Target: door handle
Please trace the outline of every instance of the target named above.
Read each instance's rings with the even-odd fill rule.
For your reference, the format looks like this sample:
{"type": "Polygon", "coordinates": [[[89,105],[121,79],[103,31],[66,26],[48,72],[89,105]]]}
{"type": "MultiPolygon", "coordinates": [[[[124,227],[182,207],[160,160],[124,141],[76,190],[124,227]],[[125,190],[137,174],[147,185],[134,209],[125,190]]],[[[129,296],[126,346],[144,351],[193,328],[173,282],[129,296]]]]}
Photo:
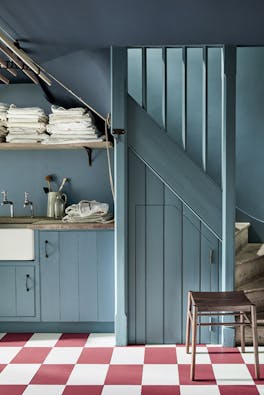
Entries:
{"type": "Polygon", "coordinates": [[[29,283],[30,275],[28,274],[26,274],[26,291],[29,292],[30,288],[29,287],[29,283]]]}
{"type": "Polygon", "coordinates": [[[48,240],[45,240],[45,257],[48,258],[49,256],[47,250],[48,240]]]}

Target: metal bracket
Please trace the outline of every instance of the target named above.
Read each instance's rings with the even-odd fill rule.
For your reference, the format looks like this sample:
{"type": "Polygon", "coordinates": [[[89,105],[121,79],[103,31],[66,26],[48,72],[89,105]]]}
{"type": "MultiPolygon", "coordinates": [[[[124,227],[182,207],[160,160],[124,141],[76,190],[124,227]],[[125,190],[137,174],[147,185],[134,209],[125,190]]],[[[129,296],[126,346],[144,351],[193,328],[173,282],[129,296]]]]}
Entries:
{"type": "Polygon", "coordinates": [[[118,129],[113,129],[112,132],[112,134],[116,141],[117,143],[119,140],[119,136],[121,135],[125,135],[126,133],[127,132],[123,129],[120,129],[116,128],[118,129]]]}
{"type": "Polygon", "coordinates": [[[88,160],[89,166],[92,166],[92,149],[89,147],[84,146],[83,148],[85,149],[88,156],[88,160]]]}

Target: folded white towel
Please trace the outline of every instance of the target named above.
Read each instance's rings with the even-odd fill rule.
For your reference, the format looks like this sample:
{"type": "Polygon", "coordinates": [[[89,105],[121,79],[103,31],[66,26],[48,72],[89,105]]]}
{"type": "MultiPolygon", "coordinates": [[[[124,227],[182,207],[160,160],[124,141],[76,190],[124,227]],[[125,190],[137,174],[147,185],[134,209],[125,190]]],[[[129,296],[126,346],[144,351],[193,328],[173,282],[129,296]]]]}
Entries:
{"type": "Polygon", "coordinates": [[[62,218],[63,223],[64,222],[68,222],[75,223],[73,222],[84,223],[112,223],[114,220],[113,215],[112,213],[108,213],[104,215],[97,215],[95,214],[88,217],[82,217],[84,218],[72,216],[67,215],[62,218]]]}
{"type": "Polygon", "coordinates": [[[94,121],[93,117],[90,113],[86,113],[82,115],[69,114],[65,113],[67,114],[49,114],[49,122],[50,124],[54,124],[64,122],[79,122],[83,121],[92,122],[94,121]]]}
{"type": "Polygon", "coordinates": [[[88,217],[94,214],[103,215],[107,214],[109,209],[109,205],[106,203],[101,203],[94,200],[90,201],[86,200],[81,200],[78,204],[74,204],[66,208],[65,213],[70,216],[88,217]]]}
{"type": "Polygon", "coordinates": [[[44,109],[42,109],[38,107],[17,107],[13,104],[12,103],[10,107],[8,110],[8,114],[24,114],[22,113],[29,114],[45,114],[43,110],[44,109]]]}
{"type": "Polygon", "coordinates": [[[81,144],[97,142],[103,142],[104,140],[104,138],[85,138],[79,139],[71,138],[73,139],[68,138],[67,140],[66,136],[64,139],[53,139],[49,138],[41,143],[46,144],[81,144]]]}
{"type": "Polygon", "coordinates": [[[84,108],[79,107],[67,109],[53,105],[52,104],[51,109],[52,113],[55,114],[67,114],[65,113],[71,114],[78,115],[82,115],[88,111],[84,108]]]}

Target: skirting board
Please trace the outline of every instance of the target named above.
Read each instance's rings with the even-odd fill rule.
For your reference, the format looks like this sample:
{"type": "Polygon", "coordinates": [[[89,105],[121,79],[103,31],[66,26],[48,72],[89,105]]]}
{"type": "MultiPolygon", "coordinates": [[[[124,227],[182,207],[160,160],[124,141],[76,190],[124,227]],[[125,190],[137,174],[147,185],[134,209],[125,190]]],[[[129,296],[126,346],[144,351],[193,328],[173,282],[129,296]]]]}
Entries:
{"type": "Polygon", "coordinates": [[[90,332],[99,333],[114,333],[114,322],[0,322],[0,332],[48,332],[82,333],[92,333],[90,332]]]}

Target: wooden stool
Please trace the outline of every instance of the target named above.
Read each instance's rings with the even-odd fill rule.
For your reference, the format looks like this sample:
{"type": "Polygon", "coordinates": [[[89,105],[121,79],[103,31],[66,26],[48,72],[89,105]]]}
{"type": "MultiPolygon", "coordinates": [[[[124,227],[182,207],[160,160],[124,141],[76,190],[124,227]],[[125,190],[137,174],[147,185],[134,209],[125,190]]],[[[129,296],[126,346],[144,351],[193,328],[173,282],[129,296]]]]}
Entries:
{"type": "Polygon", "coordinates": [[[186,328],[186,352],[189,353],[190,337],[190,326],[192,323],[192,354],[190,378],[191,380],[195,379],[196,340],[197,326],[211,326],[215,325],[240,326],[241,334],[241,346],[242,352],[245,352],[245,338],[244,333],[245,325],[251,325],[252,329],[255,360],[255,372],[256,378],[259,378],[259,368],[258,345],[256,311],[256,307],[246,296],[243,291],[225,292],[196,292],[188,291],[187,323],[186,328]],[[199,316],[215,316],[233,315],[240,317],[240,321],[232,322],[202,323],[197,321],[199,316]],[[251,318],[250,321],[246,313],[250,314],[251,318]]]}

